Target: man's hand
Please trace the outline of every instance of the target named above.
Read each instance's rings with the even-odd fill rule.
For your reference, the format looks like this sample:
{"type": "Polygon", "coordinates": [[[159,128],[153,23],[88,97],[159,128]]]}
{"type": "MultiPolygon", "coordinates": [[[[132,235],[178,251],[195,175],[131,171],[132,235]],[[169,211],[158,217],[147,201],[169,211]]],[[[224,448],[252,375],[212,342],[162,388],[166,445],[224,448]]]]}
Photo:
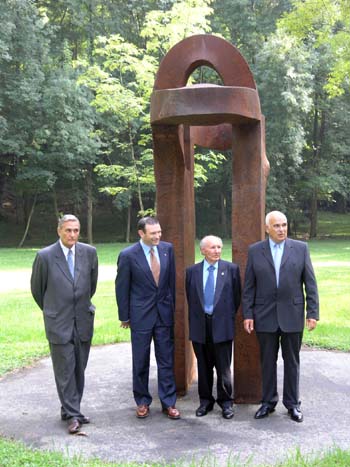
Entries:
{"type": "Polygon", "coordinates": [[[120,327],[125,328],[130,328],[130,321],[121,321],[120,326],[120,327]]]}
{"type": "Polygon", "coordinates": [[[249,334],[254,330],[254,320],[252,319],[245,319],[244,322],[244,327],[245,331],[249,334]]]}
{"type": "Polygon", "coordinates": [[[310,331],[311,331],[316,328],[317,322],[317,320],[313,319],[306,319],[306,326],[309,332],[310,331]]]}

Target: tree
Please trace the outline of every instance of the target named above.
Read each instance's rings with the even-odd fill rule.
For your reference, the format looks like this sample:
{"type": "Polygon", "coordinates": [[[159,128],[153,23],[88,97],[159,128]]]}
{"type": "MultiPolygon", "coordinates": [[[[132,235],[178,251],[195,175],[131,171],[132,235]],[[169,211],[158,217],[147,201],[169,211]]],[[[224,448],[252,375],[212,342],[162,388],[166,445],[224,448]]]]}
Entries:
{"type": "MultiPolygon", "coordinates": [[[[293,4],[294,8],[279,21],[278,26],[309,50],[310,60],[312,64],[313,84],[313,102],[309,117],[305,122],[307,137],[307,144],[304,150],[304,165],[308,175],[304,177],[303,192],[308,198],[308,209],[310,220],[310,237],[315,237],[317,233],[317,210],[319,202],[327,190],[327,182],[322,173],[322,169],[330,172],[332,166],[327,166],[326,161],[332,161],[332,157],[327,157],[326,149],[327,141],[327,129],[330,125],[330,117],[334,103],[327,91],[332,90],[334,96],[338,93],[330,80],[339,64],[339,57],[334,52],[335,44],[339,44],[339,29],[343,34],[348,20],[348,15],[343,13],[349,13],[343,1],[295,0],[293,4]]],[[[340,50],[340,55],[344,58],[348,53],[340,50]]],[[[338,91],[340,84],[338,80],[338,91]]]]}
{"type": "Polygon", "coordinates": [[[103,120],[108,121],[107,125],[101,121],[100,133],[105,145],[106,163],[96,166],[96,173],[106,181],[100,190],[115,197],[115,202],[118,207],[127,208],[127,239],[129,238],[131,207],[134,194],[138,201],[138,210],[141,215],[150,210],[155,211],[155,205],[146,207],[143,200],[144,195],[154,191],[154,180],[149,119],[149,106],[157,65],[157,58],[165,53],[168,48],[191,31],[202,32],[207,28],[205,16],[210,10],[205,6],[210,2],[201,0],[175,3],[169,12],[153,11],[147,14],[141,34],[147,44],[145,49],[138,48],[133,44],[124,40],[120,35],[113,35],[108,38],[101,37],[97,40],[94,58],[96,61],[94,65],[89,67],[79,81],[88,87],[96,94],[92,104],[103,116],[103,120]],[[206,24],[200,28],[201,23],[206,24]],[[194,18],[193,22],[188,19],[194,18]]]}
{"type": "Polygon", "coordinates": [[[297,185],[302,169],[302,156],[306,141],[304,123],[312,104],[312,78],[310,60],[310,56],[306,48],[298,44],[295,39],[280,31],[270,37],[256,57],[256,74],[263,112],[266,118],[266,136],[267,154],[271,168],[267,192],[267,201],[268,209],[277,209],[286,211],[290,220],[297,218],[301,207],[299,203],[297,185]]]}
{"type": "Polygon", "coordinates": [[[0,70],[1,85],[0,90],[0,153],[2,161],[6,161],[1,166],[3,173],[15,177],[20,181],[28,180],[26,173],[32,158],[33,162],[33,176],[31,184],[23,183],[22,187],[24,214],[27,232],[35,203],[37,192],[48,190],[53,181],[51,172],[39,166],[37,162],[40,152],[35,142],[34,134],[42,123],[41,102],[41,92],[45,82],[45,68],[49,62],[47,54],[48,39],[44,23],[38,15],[33,3],[27,0],[3,1],[0,28],[0,51],[1,55],[0,70]],[[32,200],[26,198],[26,194],[33,196],[32,200]]]}

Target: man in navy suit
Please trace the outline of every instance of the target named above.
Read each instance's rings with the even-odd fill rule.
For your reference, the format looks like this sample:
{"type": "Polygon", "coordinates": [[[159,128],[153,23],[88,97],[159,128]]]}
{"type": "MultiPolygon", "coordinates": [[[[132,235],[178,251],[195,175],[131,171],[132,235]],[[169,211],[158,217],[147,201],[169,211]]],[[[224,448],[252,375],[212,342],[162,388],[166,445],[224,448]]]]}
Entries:
{"type": "Polygon", "coordinates": [[[211,235],[203,238],[200,243],[201,252],[205,257],[203,261],[192,266],[186,270],[186,291],[189,310],[189,335],[197,359],[198,377],[198,388],[200,404],[195,413],[199,417],[204,416],[213,409],[215,402],[213,394],[213,371],[215,366],[217,377],[217,396],[216,401],[222,409],[222,414],[225,419],[230,419],[234,416],[231,366],[232,356],[232,343],[234,336],[235,315],[240,304],[241,285],[240,280],[239,268],[236,264],[220,259],[222,250],[222,239],[211,235]]]}
{"type": "Polygon", "coordinates": [[[123,250],[119,255],[116,282],[116,296],[120,321],[122,327],[131,329],[131,336],[133,367],[133,392],[135,401],[137,405],[136,414],[138,418],[146,418],[149,414],[149,410],[152,400],[148,386],[149,380],[150,346],[153,338],[158,371],[158,393],[162,406],[163,412],[171,419],[180,419],[180,411],[175,407],[176,401],[176,388],[174,374],[174,321],[175,299],[175,264],[172,244],[160,240],[162,232],[158,219],[151,217],[143,217],[138,223],[139,242],[123,250]]]}
{"type": "Polygon", "coordinates": [[[305,320],[305,301],[306,303],[306,325],[309,331],[315,329],[319,315],[319,306],[317,286],[308,248],[306,243],[287,238],[287,219],[285,215],[277,210],[266,215],[265,227],[269,238],[254,244],[249,247],[243,296],[243,306],[244,328],[249,334],[255,329],[260,349],[263,388],[262,393],[262,404],[255,415],[256,419],[264,418],[274,411],[278,401],[277,382],[277,361],[279,348],[281,344],[284,369],[283,402],[292,420],[298,422],[303,422],[303,415],[300,409],[299,390],[299,373],[300,361],[299,357],[305,320]]]}

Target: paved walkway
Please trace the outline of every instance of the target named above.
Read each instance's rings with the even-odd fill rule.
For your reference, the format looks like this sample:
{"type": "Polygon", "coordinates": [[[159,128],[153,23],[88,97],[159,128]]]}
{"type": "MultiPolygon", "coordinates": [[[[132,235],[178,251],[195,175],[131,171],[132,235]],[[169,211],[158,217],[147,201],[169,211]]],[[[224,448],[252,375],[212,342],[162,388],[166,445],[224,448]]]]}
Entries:
{"type": "MultiPolygon", "coordinates": [[[[254,420],[256,405],[241,405],[236,407],[236,414],[233,420],[224,420],[218,407],[201,419],[195,417],[194,412],[198,404],[195,383],[187,395],[176,404],[182,413],[182,420],[171,421],[160,412],[160,405],[156,395],[156,368],[152,359],[150,387],[155,396],[150,417],[141,421],[135,417],[131,388],[131,357],[129,344],[119,344],[93,348],[86,375],[86,388],[83,404],[83,412],[91,417],[93,423],[83,426],[87,436],[67,435],[66,424],[59,419],[59,408],[50,359],[43,359],[34,366],[8,375],[0,380],[0,435],[20,440],[31,446],[60,451],[67,455],[79,454],[85,457],[96,457],[110,461],[163,462],[182,461],[184,466],[194,460],[201,461],[206,457],[204,465],[228,466],[228,461],[251,461],[250,466],[265,463],[272,464],[285,458],[299,447],[303,454],[326,450],[335,446],[350,449],[350,354],[334,352],[302,350],[302,365],[301,390],[304,421],[301,425],[291,421],[282,405],[278,405],[275,413],[262,420],[254,420]]],[[[279,362],[279,381],[281,381],[281,362],[279,362]]]]}

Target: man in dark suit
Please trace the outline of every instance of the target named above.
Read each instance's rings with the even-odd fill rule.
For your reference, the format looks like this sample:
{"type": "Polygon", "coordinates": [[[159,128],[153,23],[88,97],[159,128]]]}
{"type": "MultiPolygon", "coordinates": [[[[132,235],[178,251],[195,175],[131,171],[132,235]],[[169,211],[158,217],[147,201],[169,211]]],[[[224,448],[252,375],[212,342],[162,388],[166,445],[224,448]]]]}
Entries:
{"type": "Polygon", "coordinates": [[[234,416],[233,403],[233,394],[231,368],[232,354],[232,343],[234,336],[235,315],[240,304],[241,287],[239,269],[238,265],[220,259],[222,250],[222,239],[211,235],[203,238],[200,243],[201,252],[205,257],[203,261],[190,267],[186,271],[186,291],[189,310],[189,335],[197,359],[198,377],[198,388],[200,404],[195,413],[199,417],[204,416],[213,409],[215,402],[213,394],[213,370],[215,366],[217,377],[217,396],[216,401],[222,409],[222,414],[225,419],[230,419],[234,416]]]}
{"type": "Polygon", "coordinates": [[[171,419],[180,419],[180,411],[175,407],[176,401],[176,388],[174,374],[174,330],[175,290],[175,265],[173,248],[170,243],[160,241],[161,235],[161,228],[157,219],[152,217],[144,217],[138,223],[138,233],[140,237],[140,241],[122,251],[119,256],[116,283],[116,295],[119,317],[122,327],[131,329],[131,336],[133,367],[133,392],[135,401],[137,405],[136,414],[138,418],[144,418],[148,416],[152,398],[148,389],[149,377],[150,347],[153,339],[158,370],[158,393],[162,406],[163,412],[171,419]]]}
{"type": "Polygon", "coordinates": [[[305,300],[306,302],[306,325],[309,331],[315,329],[319,315],[319,309],[317,285],[307,245],[306,243],[287,238],[287,218],[282,212],[274,211],[266,215],[266,232],[270,238],[250,246],[248,255],[243,296],[243,306],[244,328],[249,334],[255,329],[259,343],[263,385],[261,406],[255,415],[256,419],[264,418],[274,411],[278,401],[277,382],[277,361],[279,348],[281,344],[284,369],[283,402],[292,420],[299,422],[303,422],[303,415],[300,409],[299,390],[299,372],[300,362],[299,357],[305,320],[305,300]],[[305,287],[306,301],[304,294],[305,287]]]}
{"type": "Polygon", "coordinates": [[[70,434],[75,434],[80,430],[81,424],[89,423],[89,418],[83,415],[80,410],[80,405],[84,388],[84,374],[88,359],[93,332],[93,327],[95,308],[91,301],[96,289],[98,270],[98,263],[96,251],[94,247],[78,242],[80,227],[79,219],[72,215],[65,215],[59,220],[57,229],[59,240],[55,243],[38,252],[33,264],[31,280],[31,289],[33,297],[43,313],[46,334],[49,344],[58,395],[61,403],[61,418],[68,421],[68,430],[70,434]]]}

